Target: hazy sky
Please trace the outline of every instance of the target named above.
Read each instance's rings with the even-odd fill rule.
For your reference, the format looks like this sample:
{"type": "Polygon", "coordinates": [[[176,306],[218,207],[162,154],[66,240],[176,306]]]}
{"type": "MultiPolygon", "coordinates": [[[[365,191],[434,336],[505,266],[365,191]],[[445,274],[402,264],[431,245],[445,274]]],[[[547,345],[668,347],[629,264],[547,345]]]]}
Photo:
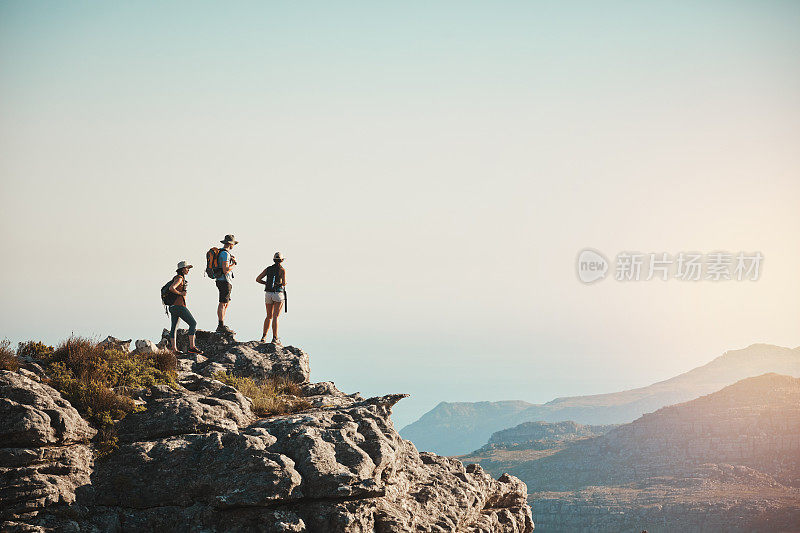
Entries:
{"type": "MultiPolygon", "coordinates": [[[[281,321],[281,338],[311,353],[313,380],[334,380],[342,390],[365,394],[412,393],[394,409],[399,428],[440,402],[517,399],[540,403],[561,396],[614,391],[650,384],[705,363],[725,351],[761,342],[793,347],[800,344],[800,258],[797,235],[800,228],[800,4],[796,2],[528,2],[3,2],[0,6],[0,231],[6,250],[0,266],[1,337],[55,342],[71,334],[157,339],[168,322],[156,293],[182,258],[202,266],[205,251],[230,232],[241,241],[229,322],[243,340],[258,338],[263,318],[263,293],[253,280],[278,249],[286,255],[290,313],[281,321]],[[575,256],[587,246],[613,257],[619,252],[760,251],[765,257],[756,282],[603,281],[587,287],[575,278],[575,256]]],[[[203,329],[215,328],[216,288],[196,267],[191,274],[188,304],[203,329]]]]}

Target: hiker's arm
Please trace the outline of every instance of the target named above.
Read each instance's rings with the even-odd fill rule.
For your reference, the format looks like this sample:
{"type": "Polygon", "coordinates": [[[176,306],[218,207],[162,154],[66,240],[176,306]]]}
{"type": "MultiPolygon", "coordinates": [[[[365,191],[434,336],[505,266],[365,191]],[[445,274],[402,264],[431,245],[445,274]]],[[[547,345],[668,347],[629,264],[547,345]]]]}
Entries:
{"type": "Polygon", "coordinates": [[[227,274],[230,270],[231,271],[233,266],[230,261],[223,261],[221,266],[223,273],[227,274]]]}
{"type": "Polygon", "coordinates": [[[170,291],[174,293],[182,296],[186,296],[186,292],[184,291],[178,291],[177,288],[181,281],[179,277],[176,276],[173,280],[173,282],[169,289],[170,291]]]}
{"type": "Polygon", "coordinates": [[[287,283],[286,282],[286,273],[284,269],[283,276],[283,287],[284,285],[284,288],[287,283]]]}
{"type": "Polygon", "coordinates": [[[266,285],[266,281],[264,279],[267,273],[267,269],[265,269],[257,276],[256,281],[258,283],[266,285]]]}

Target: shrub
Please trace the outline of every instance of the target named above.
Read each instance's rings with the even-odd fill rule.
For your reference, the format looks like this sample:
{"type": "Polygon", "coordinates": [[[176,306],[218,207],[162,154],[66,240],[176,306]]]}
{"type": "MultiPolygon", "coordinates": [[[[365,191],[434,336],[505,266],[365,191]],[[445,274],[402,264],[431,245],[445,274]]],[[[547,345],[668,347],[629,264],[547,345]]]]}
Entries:
{"type": "Polygon", "coordinates": [[[20,358],[43,360],[52,357],[54,350],[54,348],[37,341],[30,341],[26,342],[20,342],[17,349],[17,356],[20,358]]]}
{"type": "Polygon", "coordinates": [[[110,360],[110,369],[112,376],[113,387],[122,387],[129,389],[148,387],[158,384],[168,384],[172,386],[177,386],[175,381],[177,361],[173,354],[155,353],[151,354],[141,354],[131,355],[125,354],[121,357],[116,357],[110,360]]]}
{"type": "Polygon", "coordinates": [[[152,361],[153,366],[160,371],[172,374],[177,374],[177,358],[175,354],[168,350],[162,350],[147,355],[152,361]]]}
{"type": "Polygon", "coordinates": [[[298,412],[310,408],[311,404],[306,399],[301,397],[302,393],[299,384],[282,376],[269,377],[262,380],[255,380],[251,378],[234,376],[223,372],[219,372],[214,375],[214,378],[234,387],[252,401],[252,411],[258,416],[270,416],[298,412]]]}
{"type": "Polygon", "coordinates": [[[0,341],[0,370],[5,370],[16,371],[19,367],[18,360],[14,351],[10,347],[10,343],[7,339],[0,341]]]}
{"type": "Polygon", "coordinates": [[[37,360],[43,367],[48,377],[47,382],[62,394],[98,431],[96,439],[98,453],[103,454],[115,449],[117,441],[114,429],[114,421],[140,409],[128,395],[128,390],[162,384],[176,386],[176,373],[177,361],[174,355],[162,352],[147,354],[131,355],[115,349],[102,347],[90,339],[79,337],[71,337],[54,348],[35,342],[21,343],[17,353],[37,360]]]}

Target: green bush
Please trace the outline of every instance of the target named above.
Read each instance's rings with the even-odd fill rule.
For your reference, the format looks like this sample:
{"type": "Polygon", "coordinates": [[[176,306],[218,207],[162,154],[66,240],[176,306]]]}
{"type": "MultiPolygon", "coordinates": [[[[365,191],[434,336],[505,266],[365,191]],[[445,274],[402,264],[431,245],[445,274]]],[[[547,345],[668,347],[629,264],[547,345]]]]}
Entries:
{"type": "Polygon", "coordinates": [[[38,360],[44,360],[53,356],[54,348],[37,341],[27,341],[29,342],[19,343],[17,350],[17,356],[20,358],[26,358],[38,360]]]}
{"type": "Polygon", "coordinates": [[[263,380],[255,380],[251,378],[234,376],[223,372],[219,372],[214,375],[214,378],[234,387],[252,401],[252,411],[258,416],[270,416],[298,412],[310,408],[311,404],[302,395],[301,389],[298,383],[281,376],[269,377],[263,380]]]}

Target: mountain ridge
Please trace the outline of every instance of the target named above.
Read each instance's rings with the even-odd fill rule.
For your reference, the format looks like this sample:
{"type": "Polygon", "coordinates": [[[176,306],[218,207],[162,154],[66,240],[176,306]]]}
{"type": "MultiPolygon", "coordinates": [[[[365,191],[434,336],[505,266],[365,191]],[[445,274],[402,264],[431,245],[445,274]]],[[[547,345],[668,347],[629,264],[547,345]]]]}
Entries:
{"type": "Polygon", "coordinates": [[[459,459],[480,464],[489,472],[508,472],[529,485],[530,499],[540,530],[556,532],[589,531],[795,531],[800,521],[800,378],[770,372],[737,381],[719,390],[682,403],[666,406],[594,437],[549,441],[544,430],[558,430],[562,424],[542,423],[542,428],[525,424],[496,433],[485,446],[459,459]],[[500,438],[505,434],[515,438],[500,438]]]}
{"type": "Polygon", "coordinates": [[[505,400],[501,402],[478,402],[440,403],[432,410],[399,431],[402,436],[413,441],[418,448],[446,455],[457,455],[467,453],[483,445],[494,432],[528,421],[556,422],[570,420],[583,424],[597,425],[626,423],[661,407],[690,400],[717,390],[738,380],[771,371],[800,377],[800,347],[789,348],[763,343],[754,343],[744,348],[727,351],[704,364],[672,377],[641,387],[606,393],[558,397],[543,404],[533,404],[519,400],[505,400]]]}

